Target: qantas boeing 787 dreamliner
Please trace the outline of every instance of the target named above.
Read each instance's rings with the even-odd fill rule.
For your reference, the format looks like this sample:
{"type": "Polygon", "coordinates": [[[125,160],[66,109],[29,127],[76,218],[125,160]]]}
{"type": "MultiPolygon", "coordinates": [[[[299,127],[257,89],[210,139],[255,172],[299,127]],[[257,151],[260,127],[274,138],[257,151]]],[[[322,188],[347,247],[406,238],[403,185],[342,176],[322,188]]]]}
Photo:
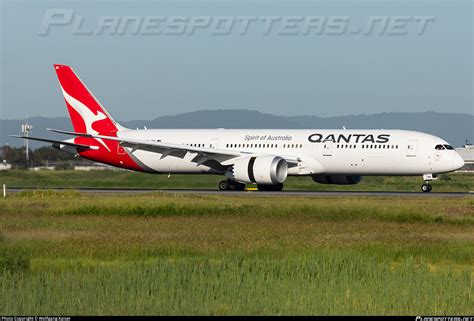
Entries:
{"type": "Polygon", "coordinates": [[[219,183],[220,190],[243,190],[246,184],[257,184],[258,190],[281,190],[288,175],[295,176],[311,176],[315,182],[325,184],[357,184],[364,175],[390,175],[423,176],[424,184],[420,187],[424,193],[432,190],[429,181],[436,179],[437,174],[454,171],[462,167],[465,163],[458,153],[444,140],[435,136],[415,131],[397,130],[364,130],[238,129],[126,129],[116,122],[69,66],[54,65],[75,132],[52,129],[50,131],[73,136],[73,138],[61,141],[32,137],[14,136],[22,138],[49,142],[56,148],[94,161],[141,172],[153,173],[218,174],[227,178],[219,183]]]}

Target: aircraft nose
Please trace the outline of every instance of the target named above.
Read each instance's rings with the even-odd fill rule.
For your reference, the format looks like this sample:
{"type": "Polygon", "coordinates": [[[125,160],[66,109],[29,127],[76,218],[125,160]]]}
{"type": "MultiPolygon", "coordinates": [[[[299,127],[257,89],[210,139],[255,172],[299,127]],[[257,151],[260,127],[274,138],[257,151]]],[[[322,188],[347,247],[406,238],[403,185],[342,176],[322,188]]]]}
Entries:
{"type": "Polygon", "coordinates": [[[457,170],[461,168],[465,165],[465,163],[462,157],[457,153],[456,154],[453,158],[452,162],[453,170],[457,170]]]}

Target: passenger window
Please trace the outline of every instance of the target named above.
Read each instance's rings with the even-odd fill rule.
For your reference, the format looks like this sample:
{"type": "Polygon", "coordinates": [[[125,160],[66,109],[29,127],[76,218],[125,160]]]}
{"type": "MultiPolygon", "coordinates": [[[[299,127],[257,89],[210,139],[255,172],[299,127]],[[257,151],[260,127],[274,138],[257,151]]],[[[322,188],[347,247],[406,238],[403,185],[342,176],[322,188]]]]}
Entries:
{"type": "Polygon", "coordinates": [[[435,150],[444,150],[445,148],[444,149],[443,145],[436,145],[435,148],[435,150]]]}
{"type": "Polygon", "coordinates": [[[454,148],[452,146],[448,145],[444,145],[444,147],[448,150],[454,150],[454,148]]]}

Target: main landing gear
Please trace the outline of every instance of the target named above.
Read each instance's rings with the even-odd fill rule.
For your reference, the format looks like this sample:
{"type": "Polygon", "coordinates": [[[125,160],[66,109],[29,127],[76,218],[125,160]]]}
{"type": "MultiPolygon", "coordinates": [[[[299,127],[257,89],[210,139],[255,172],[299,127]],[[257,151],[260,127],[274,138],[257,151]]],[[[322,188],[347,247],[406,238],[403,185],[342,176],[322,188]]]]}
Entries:
{"type": "Polygon", "coordinates": [[[429,184],[430,181],[438,179],[436,174],[424,174],[423,176],[424,182],[425,180],[424,184],[421,185],[421,188],[422,192],[427,193],[432,191],[432,187],[431,184],[429,184]]]}
{"type": "Polygon", "coordinates": [[[269,185],[263,185],[257,184],[257,187],[259,191],[281,191],[283,188],[283,184],[279,183],[281,184],[269,185]]]}
{"type": "MultiPolygon", "coordinates": [[[[219,182],[218,186],[220,191],[244,191],[246,187],[246,185],[245,184],[230,180],[224,180],[219,182]]],[[[283,184],[267,185],[256,184],[259,191],[281,191],[283,188],[283,184]]]]}
{"type": "Polygon", "coordinates": [[[246,186],[245,184],[230,180],[222,180],[224,181],[220,181],[218,185],[219,189],[223,191],[244,191],[246,186]]]}

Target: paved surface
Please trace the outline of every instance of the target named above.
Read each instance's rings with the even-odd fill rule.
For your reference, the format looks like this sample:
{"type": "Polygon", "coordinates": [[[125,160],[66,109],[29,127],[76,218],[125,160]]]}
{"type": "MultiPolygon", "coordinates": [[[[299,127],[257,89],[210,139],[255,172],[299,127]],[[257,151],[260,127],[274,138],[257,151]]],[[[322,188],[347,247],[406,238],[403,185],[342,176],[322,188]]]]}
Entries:
{"type": "MultiPolygon", "coordinates": [[[[277,192],[265,191],[224,191],[214,190],[192,189],[116,189],[82,188],[72,188],[70,189],[52,189],[57,191],[68,190],[75,190],[86,193],[130,194],[139,193],[161,192],[173,194],[190,194],[213,195],[258,196],[343,196],[359,196],[370,197],[372,196],[407,197],[474,197],[474,191],[468,192],[432,192],[428,193],[416,192],[399,192],[377,191],[304,191],[290,190],[277,192]]],[[[8,188],[6,193],[17,193],[22,191],[31,190],[27,188],[8,188]]]]}

